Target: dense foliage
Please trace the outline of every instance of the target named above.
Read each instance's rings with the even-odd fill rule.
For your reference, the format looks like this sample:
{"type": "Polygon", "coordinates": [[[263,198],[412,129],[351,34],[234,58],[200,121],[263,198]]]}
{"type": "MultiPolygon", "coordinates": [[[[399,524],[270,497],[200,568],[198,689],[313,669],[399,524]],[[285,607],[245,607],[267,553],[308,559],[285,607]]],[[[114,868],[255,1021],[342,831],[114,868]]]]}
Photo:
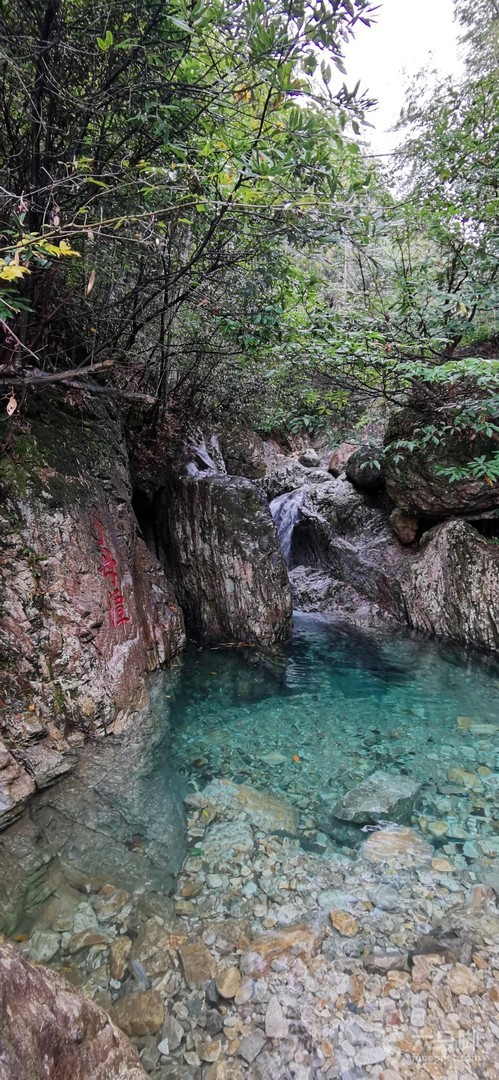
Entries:
{"type": "Polygon", "coordinates": [[[259,374],[252,363],[254,346],[265,341],[285,307],[288,280],[295,278],[289,247],[328,242],[358,181],[357,160],[343,134],[349,114],[363,106],[345,86],[332,93],[332,68],[343,70],[341,47],[359,18],[368,21],[369,0],[277,0],[269,5],[265,0],[133,0],[46,0],[44,4],[24,0],[2,8],[0,31],[2,41],[3,121],[0,137],[4,165],[3,210],[2,317],[5,334],[3,384],[36,386],[63,376],[66,384],[79,383],[84,370],[93,378],[86,386],[154,406],[154,419],[194,414],[208,403],[232,406],[257,385],[259,374]],[[59,257],[73,251],[71,262],[59,257]]]}
{"type": "MultiPolygon", "coordinates": [[[[369,102],[342,82],[344,42],[373,12],[369,0],[132,0],[20,0],[0,11],[3,120],[1,128],[3,249],[0,265],[0,318],[4,333],[0,377],[11,412],[20,395],[60,380],[76,395],[82,388],[140,405],[147,430],[170,431],[204,415],[244,416],[260,428],[324,431],[348,404],[383,400],[394,404],[425,395],[441,418],[423,428],[421,438],[439,439],[439,427],[498,437],[496,314],[499,302],[498,11],[496,0],[455,0],[468,62],[464,80],[434,86],[420,77],[408,96],[401,122],[401,147],[388,171],[362,150],[362,119],[369,102]]],[[[499,474],[499,456],[472,465],[492,484],[499,474]]]]}

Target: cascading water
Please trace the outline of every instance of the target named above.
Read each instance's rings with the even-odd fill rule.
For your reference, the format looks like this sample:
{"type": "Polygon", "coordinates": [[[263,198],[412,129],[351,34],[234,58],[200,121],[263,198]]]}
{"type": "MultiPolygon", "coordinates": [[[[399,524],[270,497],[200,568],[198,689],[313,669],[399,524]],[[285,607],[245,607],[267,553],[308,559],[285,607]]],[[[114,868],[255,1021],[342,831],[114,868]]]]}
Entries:
{"type": "Polygon", "coordinates": [[[284,555],[288,566],[290,565],[291,546],[293,530],[300,517],[303,502],[309,486],[305,485],[290,492],[285,493],[272,500],[269,507],[273,518],[284,555]]]}

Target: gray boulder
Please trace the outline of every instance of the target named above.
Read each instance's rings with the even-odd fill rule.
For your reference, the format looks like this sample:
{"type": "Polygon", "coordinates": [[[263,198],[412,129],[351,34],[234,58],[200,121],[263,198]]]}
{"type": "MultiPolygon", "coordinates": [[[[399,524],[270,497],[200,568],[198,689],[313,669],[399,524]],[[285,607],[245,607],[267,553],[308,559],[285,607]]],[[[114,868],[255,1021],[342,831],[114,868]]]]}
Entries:
{"type": "Polygon", "coordinates": [[[381,447],[377,447],[366,444],[357,449],[349,458],[345,466],[345,472],[348,480],[361,489],[370,490],[377,490],[383,487],[385,479],[384,460],[384,453],[381,447]]]}
{"type": "Polygon", "coordinates": [[[420,544],[422,551],[410,565],[402,586],[408,621],[412,627],[478,647],[495,650],[499,649],[499,546],[483,537],[468,523],[462,520],[450,520],[425,533],[420,544]]]}
{"type": "Polygon", "coordinates": [[[296,457],[277,455],[268,462],[266,475],[261,482],[263,488],[269,500],[273,500],[280,495],[294,490],[306,484],[322,484],[331,480],[330,474],[325,470],[307,467],[301,464],[296,457]]]}
{"type": "Polygon", "coordinates": [[[320,468],[321,462],[319,455],[313,448],[306,448],[299,456],[299,463],[308,468],[320,468]]]}
{"type": "Polygon", "coordinates": [[[420,785],[408,777],[393,774],[378,770],[357,786],[349,791],[333,806],[333,817],[341,821],[360,826],[388,821],[404,824],[410,821],[415,801],[420,789],[420,785]]]}

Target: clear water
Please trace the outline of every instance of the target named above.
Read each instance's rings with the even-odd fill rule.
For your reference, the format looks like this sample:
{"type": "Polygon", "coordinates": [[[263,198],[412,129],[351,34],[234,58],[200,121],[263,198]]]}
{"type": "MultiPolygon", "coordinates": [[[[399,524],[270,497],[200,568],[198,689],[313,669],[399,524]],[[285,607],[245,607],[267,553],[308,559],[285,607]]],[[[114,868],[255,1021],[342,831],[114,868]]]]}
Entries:
{"type": "MultiPolygon", "coordinates": [[[[0,835],[0,929],[10,934],[53,925],[53,902],[74,901],[74,868],[94,892],[109,880],[136,896],[170,893],[184,856],[186,832],[182,806],[186,778],[200,789],[214,777],[224,777],[284,796],[301,812],[300,828],[314,841],[314,832],[327,830],[335,800],[377,768],[408,775],[423,785],[412,824],[450,857],[457,869],[499,865],[499,668],[496,662],[402,632],[360,631],[317,615],[297,615],[291,645],[276,654],[248,648],[190,649],[173,668],[151,678],[151,707],[147,719],[122,738],[110,738],[82,752],[76,773],[36,796],[27,814],[0,835]]],[[[325,849],[352,845],[352,836],[333,833],[325,849]]]]}
{"type": "MultiPolygon", "coordinates": [[[[377,768],[410,776],[424,785],[413,824],[426,831],[431,821],[449,822],[447,834],[433,841],[464,860],[463,865],[476,858],[499,855],[499,667],[494,661],[403,632],[360,631],[317,615],[296,615],[293,642],[279,654],[268,655],[246,648],[191,650],[184,658],[175,688],[167,690],[172,729],[168,740],[175,767],[201,787],[214,776],[222,776],[283,794],[302,810],[304,825],[319,826],[338,797],[377,768]]],[[[161,692],[154,707],[161,708],[161,692]]]]}

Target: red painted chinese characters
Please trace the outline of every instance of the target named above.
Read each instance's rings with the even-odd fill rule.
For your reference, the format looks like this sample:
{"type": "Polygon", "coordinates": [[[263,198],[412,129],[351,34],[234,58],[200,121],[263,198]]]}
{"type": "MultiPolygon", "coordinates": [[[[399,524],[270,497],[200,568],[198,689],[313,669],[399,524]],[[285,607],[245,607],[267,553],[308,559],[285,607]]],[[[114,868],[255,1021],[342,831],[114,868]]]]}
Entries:
{"type": "Polygon", "coordinates": [[[124,596],[121,592],[119,584],[119,571],[118,564],[111,551],[106,545],[105,541],[104,526],[98,517],[94,514],[93,522],[96,538],[100,548],[101,560],[99,571],[105,579],[109,579],[109,583],[113,587],[108,589],[108,602],[110,622],[113,628],[121,626],[131,621],[130,617],[126,613],[124,596]]]}

